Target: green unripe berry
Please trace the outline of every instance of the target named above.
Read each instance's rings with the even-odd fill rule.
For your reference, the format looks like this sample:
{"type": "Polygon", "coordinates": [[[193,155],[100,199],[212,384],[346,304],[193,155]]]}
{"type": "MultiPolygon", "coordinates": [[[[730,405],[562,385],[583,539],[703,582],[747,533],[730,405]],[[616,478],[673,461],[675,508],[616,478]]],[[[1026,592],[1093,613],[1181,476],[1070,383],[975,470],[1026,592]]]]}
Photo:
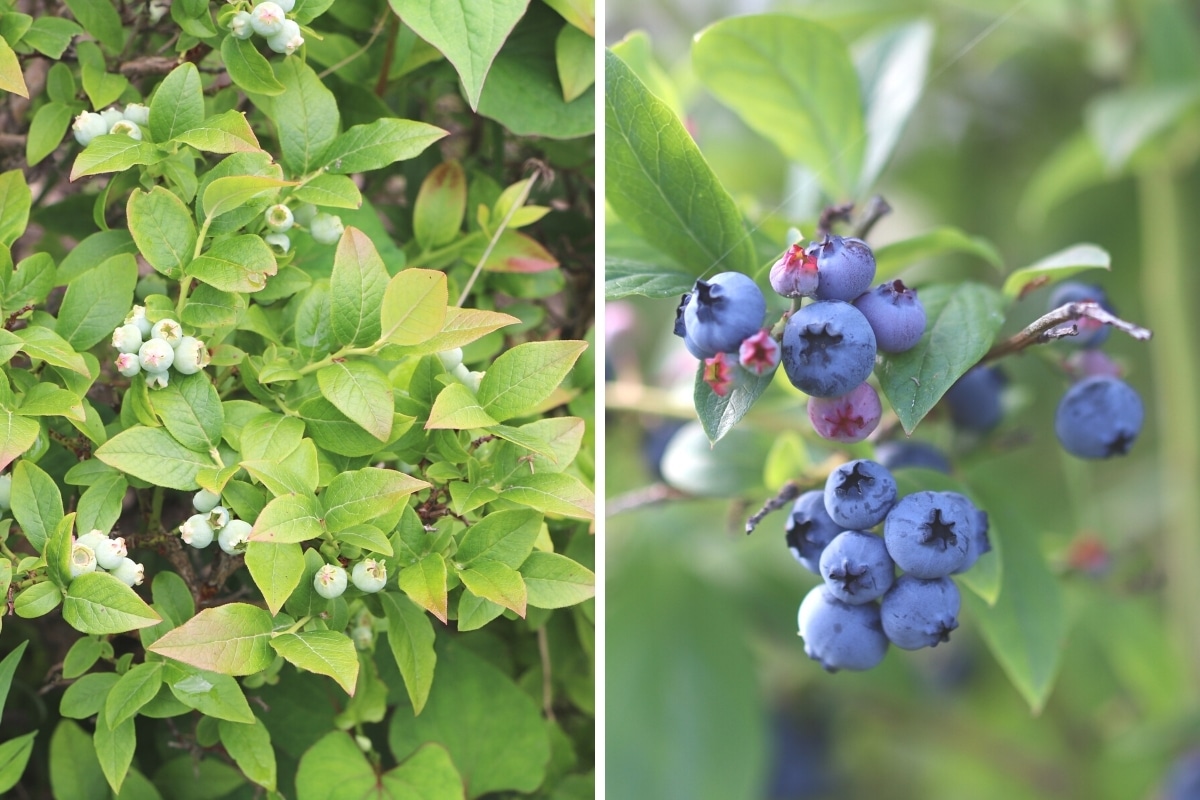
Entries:
{"type": "Polygon", "coordinates": [[[318,569],[314,577],[314,589],[322,598],[333,599],[342,595],[347,587],[347,574],[345,569],[338,565],[326,564],[318,569]]]}
{"type": "Polygon", "coordinates": [[[201,489],[193,495],[192,502],[193,508],[198,512],[202,514],[206,514],[214,509],[220,503],[220,496],[205,489],[201,489]]]}
{"type": "Polygon", "coordinates": [[[181,525],[180,530],[181,537],[184,542],[198,549],[202,549],[210,545],[215,535],[213,528],[209,523],[207,513],[199,513],[190,517],[181,525]]]}
{"type": "Polygon", "coordinates": [[[386,566],[383,561],[368,558],[355,564],[351,573],[351,579],[356,588],[366,593],[375,593],[383,589],[387,580],[386,566]]]}
{"type": "Polygon", "coordinates": [[[236,519],[231,521],[218,532],[218,543],[222,550],[230,555],[236,555],[244,552],[253,526],[245,521],[236,519]]]}

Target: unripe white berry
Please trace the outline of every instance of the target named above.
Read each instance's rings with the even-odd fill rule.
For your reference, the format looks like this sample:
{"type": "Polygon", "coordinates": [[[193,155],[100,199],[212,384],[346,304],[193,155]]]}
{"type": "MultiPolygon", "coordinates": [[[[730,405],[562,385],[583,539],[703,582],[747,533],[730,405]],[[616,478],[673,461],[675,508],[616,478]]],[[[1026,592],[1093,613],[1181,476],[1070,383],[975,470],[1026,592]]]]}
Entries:
{"type": "Polygon", "coordinates": [[[206,489],[201,489],[192,497],[192,504],[195,510],[203,514],[207,514],[220,503],[220,496],[206,489]]]}
{"type": "Polygon", "coordinates": [[[139,329],[143,339],[151,337],[152,325],[146,316],[146,310],[144,306],[140,305],[134,305],[126,317],[123,323],[136,325],[139,329]]]}
{"type": "Polygon", "coordinates": [[[92,112],[83,112],[76,117],[72,126],[73,135],[78,143],[83,146],[87,146],[95,136],[104,135],[108,133],[110,126],[104,119],[102,115],[92,112]]]}
{"type": "Polygon", "coordinates": [[[255,32],[262,36],[267,37],[273,36],[281,30],[285,20],[284,11],[278,3],[268,0],[257,5],[251,13],[251,26],[255,32]]]}
{"type": "Polygon", "coordinates": [[[231,34],[234,38],[244,40],[250,38],[254,32],[252,25],[252,16],[249,12],[243,11],[238,11],[230,21],[229,26],[231,34]]]}
{"type": "Polygon", "coordinates": [[[284,233],[268,233],[263,238],[268,245],[280,255],[286,254],[290,249],[290,239],[288,235],[284,233]]]}
{"type": "Polygon", "coordinates": [[[128,554],[126,545],[123,537],[109,538],[105,537],[94,550],[97,563],[101,568],[108,570],[114,570],[128,554]]]}
{"type": "Polygon", "coordinates": [[[125,115],[120,112],[115,106],[110,106],[100,112],[100,118],[104,120],[104,124],[107,125],[110,133],[112,132],[112,126],[125,119],[125,115]]]}
{"type": "Polygon", "coordinates": [[[218,543],[222,550],[228,554],[235,555],[243,553],[252,529],[252,525],[245,521],[236,519],[231,521],[218,532],[218,543]]]}
{"type": "Polygon", "coordinates": [[[101,542],[107,540],[108,536],[103,532],[97,529],[94,529],[77,537],[75,544],[84,545],[95,551],[101,542]]]}
{"type": "Polygon", "coordinates": [[[165,388],[169,383],[169,372],[165,370],[157,371],[146,370],[144,374],[145,380],[148,388],[153,389],[158,389],[165,388]]]}
{"type": "Polygon", "coordinates": [[[358,589],[366,593],[374,593],[383,589],[387,580],[386,566],[384,562],[368,558],[355,564],[351,573],[351,580],[358,589]]]}
{"type": "Polygon", "coordinates": [[[188,518],[180,527],[181,539],[187,544],[201,550],[211,544],[215,534],[213,529],[209,523],[207,513],[198,513],[188,518]]]}
{"type": "Polygon", "coordinates": [[[131,103],[126,105],[122,113],[124,118],[130,122],[140,126],[148,126],[149,122],[149,110],[148,106],[138,103],[131,103]]]}
{"type": "Polygon", "coordinates": [[[204,343],[191,336],[183,336],[175,350],[174,368],[179,372],[186,375],[194,374],[198,372],[210,363],[210,356],[204,343]]]}
{"type": "Polygon", "coordinates": [[[213,507],[208,513],[208,521],[214,530],[219,530],[231,523],[232,517],[228,509],[219,505],[213,507]]]}
{"type": "Polygon", "coordinates": [[[298,24],[293,20],[285,19],[279,31],[267,39],[268,46],[275,52],[287,55],[291,54],[305,43],[298,24]]]}
{"type": "Polygon", "coordinates": [[[135,562],[131,559],[126,557],[122,559],[118,565],[110,571],[112,575],[129,586],[139,585],[143,583],[144,577],[144,568],[143,564],[135,562]]]}
{"type": "Polygon", "coordinates": [[[154,323],[151,329],[151,338],[156,339],[163,340],[173,348],[179,344],[183,337],[183,332],[181,326],[177,321],[167,318],[154,323]]]}
{"type": "Polygon", "coordinates": [[[115,329],[111,341],[112,346],[122,353],[137,353],[143,342],[143,335],[139,327],[135,324],[124,324],[115,329]]]}
{"type": "Polygon", "coordinates": [[[167,341],[159,338],[152,338],[141,345],[138,351],[138,356],[142,368],[149,372],[164,372],[173,364],[175,357],[175,351],[167,341]]]}
{"type": "Polygon", "coordinates": [[[338,565],[326,564],[318,569],[314,577],[314,589],[322,598],[333,599],[342,595],[347,587],[347,574],[345,569],[338,565]]]}
{"type": "Polygon", "coordinates": [[[268,207],[265,213],[266,224],[271,231],[281,233],[288,231],[293,226],[294,220],[294,215],[290,208],[284,204],[280,203],[268,207]]]}
{"type": "Polygon", "coordinates": [[[446,370],[452,370],[463,364],[463,353],[461,348],[454,348],[454,349],[443,351],[437,354],[443,365],[446,370]]]}
{"type": "Polygon", "coordinates": [[[136,124],[122,118],[111,127],[109,133],[115,135],[125,135],[135,140],[140,141],[143,137],[141,130],[136,124]]]}
{"type": "Polygon", "coordinates": [[[97,563],[94,551],[90,547],[76,543],[72,548],[69,568],[71,578],[76,578],[83,574],[94,572],[97,566],[97,563]]]}
{"type": "Polygon", "coordinates": [[[126,377],[132,377],[136,375],[141,371],[141,367],[138,355],[135,353],[120,353],[115,360],[115,365],[119,373],[126,377]]]}
{"type": "Polygon", "coordinates": [[[344,231],[344,227],[340,217],[322,212],[314,217],[309,227],[310,233],[315,241],[321,244],[330,245],[337,243],[344,231]]]}

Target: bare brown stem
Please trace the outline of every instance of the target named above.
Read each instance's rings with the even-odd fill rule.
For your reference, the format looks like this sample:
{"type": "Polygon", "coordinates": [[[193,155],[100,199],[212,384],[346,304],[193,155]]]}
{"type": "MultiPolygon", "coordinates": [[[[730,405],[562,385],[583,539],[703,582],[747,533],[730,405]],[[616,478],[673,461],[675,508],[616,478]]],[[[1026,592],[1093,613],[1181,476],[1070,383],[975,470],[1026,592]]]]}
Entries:
{"type": "Polygon", "coordinates": [[[982,362],[993,361],[1021,351],[1031,346],[1078,334],[1080,328],[1074,322],[1081,319],[1091,319],[1101,323],[1110,325],[1140,341],[1148,341],[1152,336],[1152,331],[1124,320],[1108,312],[1097,303],[1089,301],[1067,303],[1044,315],[1016,334],[994,345],[983,357],[982,362]]]}

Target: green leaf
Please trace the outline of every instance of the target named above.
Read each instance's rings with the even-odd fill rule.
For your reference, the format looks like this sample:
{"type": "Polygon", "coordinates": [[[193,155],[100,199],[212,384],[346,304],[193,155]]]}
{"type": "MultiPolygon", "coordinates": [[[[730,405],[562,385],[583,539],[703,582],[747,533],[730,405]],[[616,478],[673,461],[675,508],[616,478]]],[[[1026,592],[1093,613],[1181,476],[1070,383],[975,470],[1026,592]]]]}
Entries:
{"type": "Polygon", "coordinates": [[[1085,110],[1085,125],[1100,152],[1110,175],[1124,168],[1141,146],[1172,126],[1194,109],[1200,96],[1200,89],[1191,83],[1174,86],[1142,86],[1123,89],[1095,97],[1085,110]]]}
{"type": "Polygon", "coordinates": [[[477,428],[487,428],[499,424],[483,408],[474,393],[461,383],[453,382],[444,387],[437,396],[431,409],[425,426],[426,430],[437,429],[459,430],[477,428]]]}
{"type": "Polygon", "coordinates": [[[63,619],[80,632],[90,634],[116,634],[147,627],[161,621],[161,617],[152,609],[126,584],[109,574],[102,572],[93,572],[74,578],[68,587],[63,603],[63,619]]]}
{"type": "MultiPolygon", "coordinates": [[[[172,693],[182,704],[199,711],[205,715],[233,722],[251,724],[255,718],[250,709],[241,687],[233,677],[215,672],[185,667],[179,670],[172,665],[172,671],[181,673],[179,677],[170,679],[169,685],[172,693]]],[[[268,662],[274,657],[272,651],[267,646],[268,662]]],[[[258,610],[265,615],[265,611],[258,610]]]]}
{"type": "Polygon", "coordinates": [[[495,60],[478,101],[478,112],[499,122],[512,133],[522,136],[541,136],[558,139],[571,139],[593,135],[595,129],[595,90],[589,87],[580,96],[569,102],[564,101],[562,87],[558,79],[555,43],[562,26],[560,18],[535,1],[515,28],[495,60]]]}
{"type": "Polygon", "coordinates": [[[336,137],[340,119],[335,98],[311,68],[298,58],[287,58],[274,64],[276,78],[286,88],[283,92],[271,98],[267,114],[275,122],[281,147],[283,164],[292,174],[305,174],[329,162],[322,157],[336,137]]]}
{"type": "Polygon", "coordinates": [[[269,732],[261,720],[255,718],[252,724],[231,722],[224,720],[218,721],[218,729],[221,741],[229,755],[245,775],[255,783],[272,791],[276,790],[276,760],[269,732]]]}
{"type": "Polygon", "coordinates": [[[91,377],[86,362],[71,346],[67,341],[50,329],[38,326],[31,326],[15,332],[22,341],[21,349],[31,358],[42,360],[49,364],[67,369],[89,378],[91,377]]]}
{"type": "Polygon", "coordinates": [[[250,537],[250,541],[282,544],[303,542],[320,536],[324,531],[321,504],[315,497],[303,494],[287,494],[274,498],[263,509],[255,523],[250,537]]]}
{"type": "Polygon", "coordinates": [[[379,775],[349,734],[333,730],[307,749],[301,758],[296,776],[297,800],[342,800],[346,798],[395,798],[399,800],[421,800],[425,798],[445,798],[449,800],[460,800],[464,796],[463,782],[445,749],[432,744],[420,748],[400,765],[379,775]]]}
{"type": "Polygon", "coordinates": [[[422,122],[384,117],[371,123],[353,126],[333,140],[321,157],[322,164],[329,173],[344,174],[363,172],[381,169],[397,161],[414,158],[435,142],[448,135],[447,131],[422,122]]]}
{"type": "Polygon", "coordinates": [[[449,244],[458,236],[461,231],[467,203],[467,184],[465,171],[457,160],[450,160],[437,165],[426,176],[422,183],[413,208],[413,233],[422,251],[426,251],[449,244]]]}
{"type": "Polygon", "coordinates": [[[995,246],[985,238],[971,236],[956,228],[946,226],[882,246],[875,251],[877,269],[876,274],[877,280],[889,279],[910,265],[941,255],[953,253],[965,253],[977,256],[999,270],[1003,270],[1003,261],[995,246]]]}
{"type": "Polygon", "coordinates": [[[93,667],[105,653],[106,640],[102,641],[99,637],[80,637],[69,649],[63,663],[62,674],[65,679],[72,680],[81,677],[93,667]]]}
{"type": "Polygon", "coordinates": [[[713,268],[753,273],[758,269],[758,261],[735,203],[708,166],[690,134],[668,106],[651,94],[631,70],[612,53],[605,53],[606,200],[634,232],[698,276],[713,268]]]}
{"type": "Polygon", "coordinates": [[[1111,269],[1111,255],[1104,249],[1094,244],[1076,244],[1046,257],[1031,265],[1016,270],[1005,280],[1003,291],[1006,297],[1015,299],[1023,296],[1027,292],[1063,280],[1080,272],[1092,269],[1111,269]]]}
{"type": "MultiPolygon", "coordinates": [[[[431,742],[443,744],[461,773],[472,798],[509,790],[530,793],[542,784],[550,754],[547,729],[535,701],[506,675],[486,660],[460,645],[447,642],[439,648],[437,673],[431,693],[422,713],[417,717],[404,705],[397,707],[390,722],[388,740],[393,754],[400,762],[431,742]]],[[[639,792],[631,791],[619,796],[639,797],[639,792]]],[[[668,797],[673,795],[668,791],[655,797],[668,797]]]]}
{"type": "Polygon", "coordinates": [[[57,585],[48,581],[44,581],[35,584],[17,593],[14,599],[14,609],[17,616],[28,619],[36,618],[52,612],[63,600],[62,594],[57,585]]]}
{"type": "Polygon", "coordinates": [[[323,173],[293,191],[291,197],[300,202],[314,204],[318,206],[351,209],[359,209],[362,205],[362,197],[360,191],[348,176],[323,173]]]}
{"type": "Polygon", "coordinates": [[[719,100],[734,110],[752,129],[776,145],[787,158],[811,168],[829,195],[839,199],[853,199],[863,159],[865,136],[858,77],[848,51],[838,32],[820,24],[791,15],[768,14],[724,19],[699,32],[692,46],[692,62],[698,78],[719,100]],[[799,58],[796,48],[803,41],[803,55],[799,58]]]}
{"type": "Polygon", "coordinates": [[[267,175],[234,175],[215,178],[205,187],[202,199],[206,217],[212,219],[247,204],[251,200],[269,194],[273,195],[280,188],[296,185],[294,182],[267,175]]]}
{"type": "Polygon", "coordinates": [[[513,568],[495,561],[479,560],[465,568],[458,570],[458,574],[464,585],[472,594],[498,604],[512,611],[521,617],[525,617],[527,602],[527,591],[521,575],[513,568]]]}
{"type": "Polygon", "coordinates": [[[595,500],[594,493],[573,476],[562,473],[540,473],[522,476],[510,481],[503,489],[503,499],[551,514],[586,520],[594,519],[595,500]]]}
{"type": "Polygon", "coordinates": [[[11,170],[0,174],[0,244],[10,247],[25,231],[28,222],[32,201],[32,194],[21,170],[11,170]]]}
{"type": "Polygon", "coordinates": [[[123,229],[116,229],[108,231],[101,231],[89,235],[67,253],[58,267],[55,282],[68,285],[78,277],[114,256],[122,253],[137,254],[138,249],[129,232],[123,229]]]}
{"type": "Polygon", "coordinates": [[[245,312],[247,307],[245,298],[240,293],[224,292],[206,284],[199,284],[189,296],[180,320],[187,325],[202,328],[213,328],[236,325],[245,312]]]}
{"type": "Polygon", "coordinates": [[[40,432],[40,425],[32,419],[19,416],[14,412],[9,410],[0,410],[0,469],[5,468],[19,456],[28,450],[35,442],[40,432]]]}
{"type": "Polygon", "coordinates": [[[223,40],[220,48],[222,59],[231,80],[240,88],[248,93],[269,96],[281,95],[285,90],[285,86],[277,80],[268,61],[257,49],[254,42],[250,40],[240,40],[230,35],[223,40]]]}
{"type": "Polygon", "coordinates": [[[111,337],[114,330],[122,324],[133,303],[138,274],[136,260],[131,255],[122,254],[113,257],[85,273],[70,284],[64,297],[58,315],[56,330],[75,350],[83,351],[111,337]]]}
{"type": "Polygon", "coordinates": [[[12,470],[11,503],[12,515],[21,526],[25,536],[36,551],[42,552],[48,538],[64,517],[63,501],[56,482],[35,463],[23,460],[12,470]]]}
{"type": "Polygon", "coordinates": [[[594,0],[545,0],[546,4],[559,13],[566,21],[594,38],[596,31],[596,16],[594,0]]]}
{"type": "MultiPolygon", "coordinates": [[[[50,16],[39,16],[34,19],[30,28],[21,41],[54,60],[60,59],[63,53],[71,45],[71,40],[81,32],[81,27],[71,20],[50,16]]],[[[58,102],[64,102],[52,94],[51,98],[58,102]]],[[[75,93],[73,89],[67,96],[73,98],[75,93]]]]}
{"type": "Polygon", "coordinates": [[[595,39],[590,35],[573,26],[564,26],[555,40],[556,65],[564,102],[569,103],[578,97],[595,83],[595,39]]]}
{"type": "Polygon", "coordinates": [[[532,412],[538,404],[547,398],[565,377],[587,346],[586,341],[564,341],[528,342],[510,349],[500,355],[484,375],[477,393],[478,400],[490,416],[501,421],[532,412]]]}
{"type": "Polygon", "coordinates": [[[0,792],[7,792],[19,781],[25,769],[33,749],[33,744],[38,732],[36,730],[0,744],[0,792]]]}
{"type": "Polygon", "coordinates": [[[238,152],[252,152],[260,149],[260,145],[243,112],[232,109],[223,113],[205,119],[198,125],[176,135],[174,139],[202,151],[222,154],[238,152]]]}
{"type": "Polygon", "coordinates": [[[577,604],[595,596],[595,574],[582,565],[564,556],[554,553],[534,552],[521,564],[520,571],[526,585],[529,605],[539,608],[561,608],[577,604]]]}
{"type": "Polygon", "coordinates": [[[163,662],[157,661],[135,665],[119,678],[108,693],[104,705],[104,718],[109,728],[115,728],[125,721],[132,719],[142,707],[157,695],[162,685],[163,662]]]}
{"type": "Polygon", "coordinates": [[[504,607],[498,604],[476,596],[468,592],[463,592],[459,597],[457,605],[457,630],[462,633],[480,629],[493,620],[501,616],[505,611],[504,607]]]}
{"type": "Polygon", "coordinates": [[[120,517],[123,501],[129,484],[121,474],[111,473],[103,476],[80,495],[77,511],[77,524],[80,531],[86,532],[92,530],[110,531],[120,517]]]}
{"type": "Polygon", "coordinates": [[[71,181],[88,176],[111,172],[120,172],[136,165],[149,165],[158,163],[166,157],[153,143],[135,140],[122,134],[112,135],[107,134],[95,137],[76,158],[70,176],[71,181]]]}
{"type": "Polygon", "coordinates": [[[65,589],[72,581],[70,566],[73,543],[73,536],[75,516],[73,512],[61,518],[49,534],[45,542],[44,556],[47,567],[47,577],[61,589],[65,589]]]}
{"type": "Polygon", "coordinates": [[[775,371],[759,376],[735,366],[735,382],[726,395],[718,395],[704,379],[706,364],[702,360],[698,365],[694,385],[693,396],[697,415],[710,442],[714,444],[728,434],[749,411],[752,406],[770,385],[775,376],[775,371]]]}
{"type": "Polygon", "coordinates": [[[448,596],[447,583],[448,571],[446,562],[440,553],[429,553],[417,562],[399,571],[397,580],[398,586],[411,600],[432,614],[444,624],[448,623],[448,596]]]}
{"type": "Polygon", "coordinates": [[[195,491],[199,488],[196,482],[196,474],[201,469],[215,466],[210,456],[188,449],[178,442],[164,429],[139,426],[122,431],[95,451],[95,457],[109,466],[158,486],[186,491],[195,491]]]}
{"type": "Polygon", "coordinates": [[[1038,522],[1024,518],[1011,503],[980,485],[982,498],[990,516],[1004,530],[1003,575],[999,597],[991,608],[972,592],[963,593],[963,604],[977,622],[984,639],[1009,678],[1036,715],[1043,708],[1057,674],[1068,630],[1067,608],[1059,583],[1048,567],[1037,543],[1038,522]]]}
{"type": "Polygon", "coordinates": [[[441,332],[432,338],[405,351],[409,354],[414,355],[433,354],[469,344],[500,328],[521,322],[517,318],[507,314],[477,309],[462,309],[448,306],[445,310],[446,317],[441,332]]]}
{"type": "Polygon", "coordinates": [[[33,385],[19,400],[18,413],[24,416],[63,416],[75,422],[85,422],[86,416],[82,400],[75,393],[48,383],[39,383],[33,385]]]}
{"type": "Polygon", "coordinates": [[[219,395],[207,376],[202,371],[191,375],[175,375],[168,386],[151,394],[152,405],[167,431],[181,444],[191,450],[202,452],[215,449],[220,441],[224,422],[224,412],[219,395]]]}
{"type": "Polygon", "coordinates": [[[149,129],[156,142],[166,142],[201,125],[205,118],[203,90],[199,73],[195,65],[185,61],[169,73],[159,85],[151,100],[149,108],[149,129]]]}
{"type": "Polygon", "coordinates": [[[404,681],[414,714],[419,715],[427,702],[434,677],[437,658],[434,648],[435,634],[431,623],[423,610],[405,596],[390,592],[383,592],[379,596],[387,620],[388,642],[404,681]]]}
{"type": "Polygon", "coordinates": [[[855,43],[855,62],[861,81],[865,109],[866,149],[857,187],[860,193],[868,192],[886,166],[915,107],[927,82],[929,59],[934,39],[934,26],[926,19],[891,27],[863,42],[855,43]]]}
{"type": "Polygon", "coordinates": [[[884,354],[877,372],[882,390],[898,416],[905,431],[910,434],[956,380],[979,361],[990,347],[1004,320],[1004,301],[999,292],[983,284],[966,282],[956,285],[931,285],[920,289],[920,296],[927,315],[926,331],[919,343],[911,350],[898,354],[884,354]]]}
{"type": "Polygon", "coordinates": [[[107,72],[107,66],[105,57],[98,45],[91,40],[83,40],[76,43],[76,52],[80,66],[81,77],[84,90],[95,109],[101,109],[115,102],[129,86],[129,81],[125,76],[107,72]]]}
{"type": "Polygon", "coordinates": [[[418,0],[388,0],[396,14],[423,39],[445,55],[454,66],[461,78],[467,100],[473,112],[478,106],[482,89],[492,63],[508,35],[526,10],[529,0],[497,0],[483,5],[463,0],[453,0],[432,4],[418,0]]]}
{"type": "Polygon", "coordinates": [[[134,189],[127,204],[127,216],[130,233],[143,257],[159,272],[169,278],[177,280],[182,277],[184,268],[191,262],[194,253],[197,237],[196,227],[190,211],[176,195],[162,187],[154,187],[149,193],[134,189]]]}
{"type": "Polygon", "coordinates": [[[633,295],[639,295],[660,299],[671,298],[676,299],[692,290],[697,276],[679,269],[611,256],[605,258],[604,288],[606,300],[620,299],[633,295]]]}
{"type": "Polygon", "coordinates": [[[355,692],[359,669],[359,664],[354,644],[343,632],[327,630],[323,631],[317,630],[297,634],[283,633],[271,640],[271,645],[277,653],[290,663],[302,669],[331,677],[352,697],[355,692]]]}
{"type": "Polygon", "coordinates": [[[109,800],[111,795],[97,758],[92,740],[77,724],[68,720],[61,720],[56,727],[50,741],[49,770],[53,796],[57,798],[71,798],[79,800],[109,800]]]}
{"type": "Polygon", "coordinates": [[[384,293],[381,308],[381,338],[398,345],[417,345],[428,341],[443,331],[448,315],[448,293],[445,273],[436,270],[406,269],[391,278],[384,293]]]}
{"type": "Polygon", "coordinates": [[[256,585],[262,593],[268,608],[273,615],[278,614],[280,609],[299,583],[305,567],[304,557],[301,546],[296,543],[279,543],[252,541],[247,544],[245,555],[245,563],[256,585]]]}
{"type": "Polygon", "coordinates": [[[497,475],[509,475],[521,468],[531,472],[561,472],[566,470],[574,461],[580,449],[587,425],[583,419],[576,417],[550,417],[525,424],[517,430],[525,440],[533,440],[537,443],[536,448],[531,441],[519,441],[511,435],[512,430],[490,429],[499,435],[506,437],[518,446],[502,446],[496,457],[497,475]],[[532,461],[528,460],[527,449],[536,453],[532,461]]]}
{"type": "Polygon", "coordinates": [[[62,142],[75,114],[75,108],[62,103],[52,102],[39,108],[31,121],[26,144],[26,161],[32,167],[39,163],[47,156],[54,152],[62,142]]]}
{"type": "Polygon", "coordinates": [[[374,525],[358,524],[337,532],[335,538],[339,542],[354,545],[375,553],[390,557],[395,553],[385,533],[374,525]]]}
{"type": "Polygon", "coordinates": [[[271,615],[263,609],[244,603],[230,603],[225,605],[204,609],[183,625],[168,632],[149,647],[150,651],[202,669],[226,675],[249,675],[269,667],[274,655],[269,645],[272,628],[271,615]]]}
{"type": "Polygon", "coordinates": [[[188,266],[187,274],[224,292],[255,292],[264,288],[268,277],[276,274],[278,267],[273,253],[262,237],[246,234],[218,241],[188,266]]]}
{"type": "Polygon", "coordinates": [[[18,663],[28,643],[27,639],[16,645],[13,650],[0,661],[0,716],[2,716],[4,707],[10,690],[13,677],[18,663]]]}
{"type": "Polygon", "coordinates": [[[64,0],[74,16],[86,31],[115,52],[121,51],[124,45],[125,29],[117,10],[112,3],[101,0],[64,0]]]}
{"type": "Polygon", "coordinates": [[[517,570],[531,553],[542,526],[542,515],[536,511],[518,509],[492,513],[469,527],[461,539],[454,558],[457,563],[469,566],[478,561],[487,560],[500,563],[517,570]]]}
{"type": "Polygon", "coordinates": [[[388,272],[370,239],[359,228],[347,227],[338,243],[330,280],[331,328],[337,343],[346,346],[360,346],[373,343],[380,338],[380,311],[389,279],[388,272]]]}
{"type": "Polygon", "coordinates": [[[374,437],[385,443],[390,437],[393,419],[393,395],[390,383],[378,368],[360,361],[341,361],[320,369],[317,373],[318,384],[322,395],[336,408],[374,437]]]}
{"type": "Polygon", "coordinates": [[[56,283],[56,271],[53,258],[50,254],[42,252],[33,254],[20,261],[14,274],[9,275],[5,292],[5,302],[7,306],[16,309],[26,305],[42,305],[46,300],[50,291],[56,283]]]}
{"type": "Polygon", "coordinates": [[[414,492],[429,486],[426,482],[416,479],[396,470],[370,467],[348,472],[342,472],[336,475],[321,495],[324,521],[330,531],[336,533],[387,513],[395,508],[414,492]]]}

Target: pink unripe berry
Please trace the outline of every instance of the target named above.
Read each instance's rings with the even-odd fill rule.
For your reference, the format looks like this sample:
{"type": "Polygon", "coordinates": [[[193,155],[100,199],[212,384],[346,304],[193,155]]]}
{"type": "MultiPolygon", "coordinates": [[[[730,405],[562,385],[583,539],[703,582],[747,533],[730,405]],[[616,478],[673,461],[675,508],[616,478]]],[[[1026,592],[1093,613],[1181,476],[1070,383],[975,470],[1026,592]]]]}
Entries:
{"type": "Polygon", "coordinates": [[[816,256],[806,252],[800,243],[795,243],[771,267],[769,278],[772,288],[784,297],[795,298],[815,295],[819,281],[816,256]]]}
{"type": "Polygon", "coordinates": [[[870,384],[864,382],[845,395],[829,398],[810,397],[807,408],[809,418],[816,432],[825,439],[846,443],[860,442],[876,429],[881,418],[882,410],[880,400],[876,391],[870,384]]]}
{"type": "Polygon", "coordinates": [[[761,376],[768,374],[778,366],[781,353],[779,343],[774,340],[768,331],[764,329],[744,340],[739,347],[739,362],[741,366],[756,375],[761,376]]]}

